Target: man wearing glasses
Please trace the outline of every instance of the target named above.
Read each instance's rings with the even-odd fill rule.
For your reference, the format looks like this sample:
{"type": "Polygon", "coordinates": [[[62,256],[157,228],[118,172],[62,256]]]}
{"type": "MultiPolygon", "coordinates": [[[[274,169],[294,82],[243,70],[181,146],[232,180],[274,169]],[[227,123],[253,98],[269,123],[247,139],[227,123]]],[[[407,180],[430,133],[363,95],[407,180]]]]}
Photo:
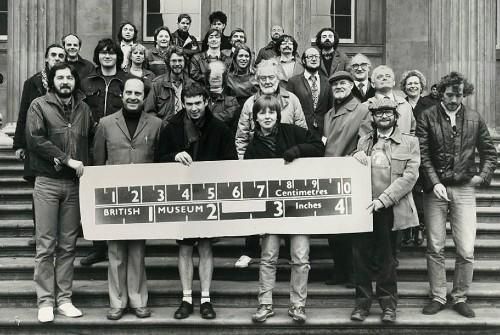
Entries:
{"type": "Polygon", "coordinates": [[[353,95],[358,98],[362,102],[364,102],[371,98],[375,95],[375,90],[372,85],[369,77],[369,73],[371,69],[371,62],[364,54],[358,53],[352,58],[348,67],[349,70],[354,79],[354,86],[352,90],[353,95]]]}
{"type": "Polygon", "coordinates": [[[278,63],[274,58],[270,60],[264,60],[258,65],[256,75],[259,85],[259,91],[254,95],[248,98],[243,107],[239,118],[235,141],[238,156],[241,160],[253,135],[255,127],[252,114],[253,103],[262,95],[273,95],[279,98],[282,106],[281,117],[281,123],[295,124],[306,129],[308,129],[305,117],[299,100],[296,95],[279,86],[280,81],[278,77],[279,72],[278,63]]]}

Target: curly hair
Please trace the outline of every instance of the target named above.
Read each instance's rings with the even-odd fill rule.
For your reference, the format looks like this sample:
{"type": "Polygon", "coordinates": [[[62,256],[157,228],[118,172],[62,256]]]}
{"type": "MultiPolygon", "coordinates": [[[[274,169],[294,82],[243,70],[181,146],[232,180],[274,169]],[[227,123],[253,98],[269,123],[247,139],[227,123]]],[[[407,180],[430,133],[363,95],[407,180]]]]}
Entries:
{"type": "Polygon", "coordinates": [[[408,78],[414,76],[418,77],[420,82],[422,92],[427,86],[427,84],[426,79],[422,72],[419,72],[421,71],[414,69],[416,70],[410,70],[406,71],[402,74],[402,78],[400,82],[400,88],[405,94],[406,92],[406,82],[408,78]]]}
{"type": "Polygon", "coordinates": [[[146,64],[146,47],[143,45],[139,43],[137,43],[132,45],[130,52],[128,55],[129,64],[132,64],[132,56],[133,52],[137,50],[143,53],[144,57],[143,64],[142,62],[142,67],[144,68],[146,64]]]}
{"type": "Polygon", "coordinates": [[[474,93],[474,85],[467,80],[464,75],[456,71],[452,71],[447,75],[443,76],[437,85],[437,89],[441,96],[442,96],[446,89],[446,88],[450,86],[457,87],[462,84],[464,85],[463,92],[463,96],[465,97],[474,93]]]}
{"type": "Polygon", "coordinates": [[[56,73],[58,70],[69,69],[75,81],[75,85],[72,93],[76,92],[80,87],[80,79],[78,73],[75,68],[71,65],[66,63],[58,63],[53,66],[49,71],[47,76],[48,86],[50,92],[54,92],[55,90],[54,80],[56,73]]]}
{"type": "Polygon", "coordinates": [[[227,16],[224,12],[220,11],[214,11],[216,12],[212,12],[209,16],[209,20],[210,24],[212,24],[216,21],[220,21],[222,24],[226,25],[227,23],[227,16]]]}
{"type": "Polygon", "coordinates": [[[275,48],[274,49],[277,55],[280,56],[281,54],[280,45],[285,41],[291,41],[293,44],[293,49],[292,54],[296,54],[298,48],[298,44],[294,37],[290,35],[282,34],[284,35],[281,35],[275,44],[275,48]]]}
{"type": "Polygon", "coordinates": [[[340,38],[338,33],[332,28],[330,27],[325,27],[327,28],[322,28],[316,35],[316,40],[315,42],[317,47],[321,49],[322,44],[321,41],[321,36],[324,31],[329,31],[333,32],[334,36],[333,49],[336,50],[339,43],[340,38]]]}

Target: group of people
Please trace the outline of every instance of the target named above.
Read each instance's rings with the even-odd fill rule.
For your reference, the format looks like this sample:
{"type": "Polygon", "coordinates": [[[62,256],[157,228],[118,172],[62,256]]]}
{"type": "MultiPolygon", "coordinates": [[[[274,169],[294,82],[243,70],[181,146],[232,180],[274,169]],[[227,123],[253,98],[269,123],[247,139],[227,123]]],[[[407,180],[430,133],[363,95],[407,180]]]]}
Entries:
{"type": "MultiPolygon", "coordinates": [[[[397,90],[394,71],[385,64],[372,68],[371,61],[363,53],[348,57],[338,49],[339,37],[332,27],[318,31],[315,46],[309,47],[299,56],[297,41],[279,26],[272,26],[270,43],[255,54],[246,44],[245,30],[235,28],[229,37],[223,34],[228,19],[222,11],[210,14],[211,27],[200,44],[189,32],[191,17],[185,13],[178,16],[178,30],[171,34],[167,27],[159,27],[154,34],[154,48],[150,51],[137,42],[138,30],[132,23],[125,23],[120,28],[117,40],[101,39],[94,50],[93,64],[79,56],[82,40],[74,34],[63,36],[62,45],[52,44],[46,48],[44,69],[27,80],[24,85],[14,143],[17,156],[25,161],[25,175],[34,186],[33,199],[36,253],[34,277],[38,302],[38,318],[41,323],[54,320],[54,311],[69,317],[79,317],[83,313],[71,301],[76,241],[80,231],[79,182],[86,166],[162,162],[177,162],[188,166],[197,161],[277,158],[289,162],[302,157],[354,157],[362,164],[371,164],[372,200],[367,209],[373,216],[373,232],[331,235],[328,240],[335,268],[326,284],[344,284],[355,288],[355,305],[351,320],[362,321],[369,315],[372,299],[377,298],[382,309],[381,321],[396,322],[397,292],[397,255],[400,231],[412,232],[413,227],[425,226],[427,238],[427,260],[432,301],[422,309],[424,314],[435,314],[445,307],[447,297],[444,252],[447,217],[450,221],[457,254],[452,293],[453,309],[468,318],[475,313],[465,301],[472,280],[476,221],[474,188],[489,183],[496,166],[496,151],[483,118],[461,102],[473,92],[473,85],[461,74],[453,72],[443,77],[428,96],[422,96],[427,84],[424,75],[418,70],[407,71],[402,76],[401,91],[397,90]],[[479,153],[479,165],[475,160],[475,150],[479,153]]],[[[248,237],[235,267],[247,267],[254,258],[260,258],[258,308],[252,316],[253,322],[262,322],[274,315],[272,294],[282,237],[290,251],[291,282],[289,315],[296,322],[305,323],[308,275],[310,268],[308,235],[268,235],[248,237]]],[[[110,308],[106,318],[118,321],[128,310],[140,318],[149,317],[147,281],[144,262],[145,240],[94,242],[93,252],[80,261],[85,267],[107,259],[110,308]]],[[[217,316],[209,297],[214,265],[211,238],[179,240],[178,268],[182,290],[181,304],[174,314],[175,319],[188,318],[193,312],[193,248],[198,248],[201,292],[200,313],[202,318],[213,319],[217,316]]]]}

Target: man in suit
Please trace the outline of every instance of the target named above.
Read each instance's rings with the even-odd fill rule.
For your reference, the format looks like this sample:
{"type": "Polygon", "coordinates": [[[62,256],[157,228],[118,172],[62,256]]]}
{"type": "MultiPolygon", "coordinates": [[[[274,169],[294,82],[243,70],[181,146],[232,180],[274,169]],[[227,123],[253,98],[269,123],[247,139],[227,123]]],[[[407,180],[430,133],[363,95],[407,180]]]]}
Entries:
{"type": "Polygon", "coordinates": [[[320,49],[321,53],[321,58],[320,73],[328,78],[332,75],[337,71],[345,71],[349,62],[348,57],[342,52],[337,49],[339,42],[339,36],[332,28],[328,27],[329,28],[324,28],[319,31],[316,36],[316,46],[320,49]]]}
{"type": "MultiPolygon", "coordinates": [[[[162,122],[160,119],[143,111],[144,91],[144,84],[140,78],[131,78],[125,81],[122,100],[123,108],[117,112],[101,119],[97,128],[94,145],[94,165],[111,165],[122,164],[151,163],[157,161],[156,149],[162,122]]],[[[147,307],[148,293],[144,259],[145,247],[145,240],[120,240],[118,241],[108,241],[108,282],[110,302],[111,307],[107,314],[107,318],[111,320],[121,319],[128,305],[135,315],[140,318],[148,318],[152,313],[147,307]]]]}
{"type": "Polygon", "coordinates": [[[362,102],[366,101],[370,98],[374,97],[375,93],[375,90],[369,78],[369,74],[371,69],[371,61],[364,55],[358,52],[351,60],[349,64],[348,68],[354,80],[354,85],[352,89],[352,94],[362,102]]]}
{"type": "Polygon", "coordinates": [[[323,135],[323,130],[324,116],[333,105],[333,95],[327,78],[319,74],[320,58],[319,50],[311,46],[303,52],[302,60],[305,70],[303,74],[297,75],[291,78],[288,83],[289,91],[293,93],[299,98],[306,120],[309,130],[320,137],[323,135]]]}

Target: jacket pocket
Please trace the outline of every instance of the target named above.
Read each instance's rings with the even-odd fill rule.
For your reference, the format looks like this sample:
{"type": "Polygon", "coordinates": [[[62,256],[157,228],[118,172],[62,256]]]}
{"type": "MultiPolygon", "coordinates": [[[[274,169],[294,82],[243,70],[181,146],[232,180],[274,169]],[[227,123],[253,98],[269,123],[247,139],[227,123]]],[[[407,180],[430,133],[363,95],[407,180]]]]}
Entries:
{"type": "Polygon", "coordinates": [[[411,158],[410,155],[404,154],[394,154],[394,152],[391,158],[391,173],[397,175],[401,175],[403,174],[407,164],[408,160],[412,159],[411,158]]]}

